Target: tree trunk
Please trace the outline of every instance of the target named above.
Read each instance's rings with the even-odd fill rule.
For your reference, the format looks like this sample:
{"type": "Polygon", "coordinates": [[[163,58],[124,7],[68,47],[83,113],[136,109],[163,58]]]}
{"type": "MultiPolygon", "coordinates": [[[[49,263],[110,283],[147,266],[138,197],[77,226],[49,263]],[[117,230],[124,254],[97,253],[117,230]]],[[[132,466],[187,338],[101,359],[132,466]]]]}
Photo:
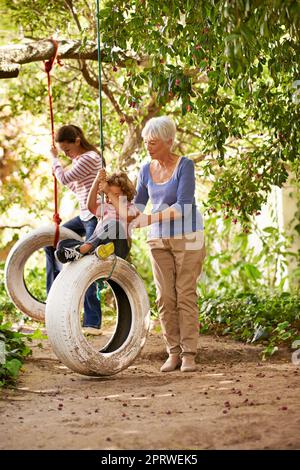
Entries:
{"type": "Polygon", "coordinates": [[[124,169],[137,162],[133,155],[141,149],[142,143],[141,130],[139,125],[130,125],[123,144],[119,162],[120,169],[124,169]]]}

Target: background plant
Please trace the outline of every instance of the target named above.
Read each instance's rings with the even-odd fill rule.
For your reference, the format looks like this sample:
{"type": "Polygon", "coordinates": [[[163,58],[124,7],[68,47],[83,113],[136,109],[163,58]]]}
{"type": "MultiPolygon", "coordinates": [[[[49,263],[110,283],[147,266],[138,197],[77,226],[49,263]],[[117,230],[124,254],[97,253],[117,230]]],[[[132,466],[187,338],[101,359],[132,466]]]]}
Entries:
{"type": "Polygon", "coordinates": [[[298,295],[292,295],[289,293],[283,293],[275,295],[263,295],[248,292],[248,293],[235,294],[219,297],[202,299],[199,303],[200,315],[200,332],[205,333],[214,331],[220,334],[230,334],[233,338],[249,342],[262,341],[265,346],[262,352],[262,357],[265,358],[273,354],[277,351],[279,346],[283,344],[291,346],[294,340],[300,339],[300,300],[298,295]]]}
{"type": "MultiPolygon", "coordinates": [[[[287,180],[288,172],[299,172],[299,109],[295,84],[299,78],[299,36],[300,6],[293,1],[250,2],[246,0],[235,0],[231,2],[196,0],[183,1],[179,0],[158,2],[154,0],[137,1],[105,0],[100,14],[103,51],[104,129],[108,159],[112,164],[136,171],[143,156],[142,148],[141,129],[150,117],[164,113],[171,113],[176,117],[179,131],[178,152],[183,153],[196,152],[195,162],[204,176],[209,177],[211,184],[207,202],[210,207],[219,210],[224,204],[229,215],[236,217],[245,225],[260,208],[274,184],[280,186],[287,180]]],[[[14,37],[24,41],[51,37],[55,29],[60,40],[64,39],[80,41],[82,50],[96,38],[94,6],[82,0],[54,1],[2,0],[4,22],[9,18],[16,29],[14,37]]],[[[70,120],[82,124],[86,132],[97,140],[97,97],[98,89],[96,60],[82,60],[78,54],[74,60],[65,60],[64,66],[55,70],[53,79],[54,83],[55,118],[58,126],[70,120]]],[[[46,94],[45,79],[39,63],[30,63],[23,67],[19,79],[10,81],[7,89],[6,119],[33,110],[45,123],[48,117],[45,111],[46,94]]]]}

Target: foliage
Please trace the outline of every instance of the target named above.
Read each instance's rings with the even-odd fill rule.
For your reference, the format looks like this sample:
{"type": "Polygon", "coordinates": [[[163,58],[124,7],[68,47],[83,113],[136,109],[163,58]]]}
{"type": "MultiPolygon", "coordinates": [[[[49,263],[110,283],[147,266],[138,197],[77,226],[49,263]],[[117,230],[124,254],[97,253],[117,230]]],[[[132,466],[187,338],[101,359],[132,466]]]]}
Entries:
{"type": "Polygon", "coordinates": [[[41,267],[37,266],[28,271],[27,275],[25,280],[27,289],[29,290],[33,297],[43,302],[47,301],[46,300],[46,267],[41,267]]]}
{"type": "MultiPolygon", "coordinates": [[[[33,339],[40,340],[46,338],[41,332],[38,326],[33,334],[24,334],[14,330],[24,323],[28,322],[28,318],[23,316],[16,308],[9,298],[6,292],[4,282],[4,263],[0,263],[0,353],[0,388],[3,386],[13,385],[17,379],[25,358],[32,353],[28,345],[33,339]]],[[[41,281],[41,271],[34,269],[27,274],[26,281],[32,293],[38,298],[45,294],[41,281]]]]}
{"type": "MultiPolygon", "coordinates": [[[[141,150],[140,130],[146,120],[153,115],[164,113],[173,114],[179,124],[179,153],[197,152],[196,163],[204,159],[200,165],[201,175],[211,182],[211,189],[206,204],[214,211],[224,206],[229,217],[238,218],[247,228],[250,223],[249,216],[258,212],[273,184],[280,186],[285,182],[290,171],[299,174],[299,114],[297,82],[300,76],[299,63],[299,33],[300,7],[297,2],[273,0],[266,2],[235,0],[231,2],[196,0],[177,0],[158,2],[154,0],[107,0],[101,4],[100,17],[104,64],[104,130],[109,158],[114,166],[117,162],[126,167],[141,160],[135,152],[141,150]]],[[[54,29],[61,38],[79,39],[83,42],[96,39],[94,5],[81,0],[59,1],[38,0],[34,2],[27,0],[5,0],[6,15],[11,15],[12,22],[22,27],[23,34],[33,39],[52,36],[54,29]]],[[[92,137],[97,136],[97,64],[66,61],[64,67],[54,72],[54,85],[55,118],[58,125],[71,120],[81,124],[92,137]]],[[[45,113],[45,84],[37,64],[27,65],[18,80],[9,84],[9,95],[13,112],[34,109],[36,114],[45,113]],[[16,100],[14,94],[21,95],[22,99],[16,100]]]]}
{"type": "Polygon", "coordinates": [[[155,302],[156,298],[156,293],[151,266],[151,263],[149,257],[149,250],[146,244],[146,230],[140,230],[134,234],[134,237],[130,254],[130,261],[135,267],[141,277],[145,283],[150,302],[151,310],[152,314],[157,315],[155,302]]]}
{"type": "Polygon", "coordinates": [[[290,285],[286,269],[291,259],[300,255],[289,250],[290,240],[276,225],[275,220],[273,226],[259,228],[257,224],[255,234],[241,233],[228,218],[222,220],[215,212],[206,220],[206,235],[207,255],[204,266],[204,274],[198,285],[201,333],[216,331],[222,334],[228,334],[236,338],[247,342],[264,341],[265,347],[262,354],[264,358],[274,353],[283,342],[291,347],[292,341],[298,338],[300,325],[300,309],[299,282],[290,285]],[[253,235],[258,236],[253,241],[253,235]],[[291,292],[285,292],[288,287],[291,292]]]}
{"type": "Polygon", "coordinates": [[[300,299],[299,295],[293,295],[283,292],[283,294],[271,296],[260,296],[253,293],[243,293],[236,295],[211,298],[205,299],[199,303],[200,313],[200,332],[204,333],[217,330],[222,334],[229,334],[235,338],[248,342],[264,341],[265,347],[262,353],[264,358],[274,353],[278,348],[278,346],[284,343],[291,346],[294,340],[300,339],[300,299]]]}
{"type": "Polygon", "coordinates": [[[3,386],[12,385],[18,377],[24,358],[31,354],[31,350],[24,341],[26,335],[18,332],[12,331],[10,323],[4,323],[3,320],[4,315],[1,311],[0,316],[0,388],[3,386]]]}
{"type": "Polygon", "coordinates": [[[5,289],[4,278],[4,263],[0,263],[0,312],[5,321],[9,319],[18,319],[20,315],[20,312],[18,312],[11,300],[8,297],[5,289]]]}
{"type": "MultiPolygon", "coordinates": [[[[254,292],[266,293],[275,291],[281,292],[288,284],[287,267],[292,259],[296,259],[299,265],[299,254],[290,251],[291,239],[275,225],[261,228],[254,221],[253,224],[256,229],[252,234],[245,232],[241,233],[238,227],[228,218],[222,219],[219,214],[212,214],[206,220],[206,228],[205,226],[207,254],[204,266],[204,275],[199,286],[200,296],[211,297],[225,295],[229,293],[254,292]]],[[[299,280],[295,283],[295,288],[300,287],[299,280]]]]}

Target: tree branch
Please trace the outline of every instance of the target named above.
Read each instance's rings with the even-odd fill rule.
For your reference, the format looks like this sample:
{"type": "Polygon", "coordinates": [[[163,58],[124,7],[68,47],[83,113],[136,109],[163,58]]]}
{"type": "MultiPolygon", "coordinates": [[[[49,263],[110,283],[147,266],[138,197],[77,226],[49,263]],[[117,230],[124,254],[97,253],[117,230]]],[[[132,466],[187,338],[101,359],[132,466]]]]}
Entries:
{"type": "MultiPolygon", "coordinates": [[[[8,64],[24,64],[37,61],[42,61],[50,59],[53,55],[54,51],[54,47],[51,40],[40,40],[38,41],[32,41],[25,44],[16,44],[0,47],[0,62],[8,64]]],[[[97,60],[97,47],[96,43],[90,41],[86,43],[84,47],[82,47],[81,41],[63,40],[58,41],[58,54],[61,59],[82,59],[97,60]]],[[[102,49],[103,61],[107,60],[105,52],[102,49]]]]}
{"type": "MultiPolygon", "coordinates": [[[[147,121],[153,117],[159,112],[160,108],[161,107],[157,105],[156,100],[157,99],[153,98],[152,99],[147,107],[147,113],[144,117],[141,123],[141,127],[143,128],[147,121]]],[[[170,101],[169,99],[168,101],[170,101]]]]}
{"type": "Polygon", "coordinates": [[[81,72],[86,82],[92,87],[98,90],[99,84],[98,80],[93,77],[92,76],[89,70],[85,61],[84,60],[80,60],[79,63],[81,72]]]}
{"type": "MultiPolygon", "coordinates": [[[[49,60],[54,55],[54,48],[53,43],[49,40],[38,40],[36,41],[31,41],[25,44],[14,44],[0,47],[0,78],[8,78],[17,76],[21,65],[33,62],[49,60]]],[[[83,46],[80,40],[75,41],[69,40],[58,41],[58,54],[61,59],[98,60],[97,47],[97,43],[88,40],[83,46]]],[[[101,61],[104,63],[111,63],[110,55],[105,49],[101,49],[101,61]]],[[[125,61],[130,57],[123,54],[121,59],[116,64],[120,67],[126,67],[125,61]]],[[[139,65],[144,65],[145,59],[131,57],[139,65]]]]}
{"type": "MultiPolygon", "coordinates": [[[[123,112],[118,103],[113,93],[109,88],[107,83],[103,82],[102,83],[102,89],[105,94],[110,101],[117,114],[126,121],[129,126],[133,123],[134,119],[123,112]]],[[[97,89],[98,89],[99,83],[97,78],[95,76],[95,78],[91,75],[91,71],[89,70],[85,61],[80,61],[81,71],[84,78],[89,85],[97,89]]]]}
{"type": "Polygon", "coordinates": [[[31,225],[29,224],[22,224],[24,225],[16,226],[10,226],[8,225],[0,226],[0,230],[9,229],[13,229],[15,230],[20,229],[26,227],[31,227],[31,225]]]}
{"type": "Polygon", "coordinates": [[[132,124],[134,120],[132,117],[125,114],[120,107],[112,92],[110,90],[107,84],[108,83],[102,83],[102,88],[105,94],[108,98],[109,99],[118,115],[124,118],[127,123],[128,124],[132,124]]]}
{"type": "Polygon", "coordinates": [[[187,129],[184,129],[178,126],[177,129],[177,131],[184,134],[185,135],[190,135],[197,138],[198,140],[201,136],[195,132],[191,131],[187,129]]]}
{"type": "Polygon", "coordinates": [[[79,31],[81,32],[82,30],[82,28],[80,24],[79,19],[75,11],[74,10],[73,4],[72,0],[65,0],[65,3],[67,7],[70,11],[73,18],[76,24],[79,31]]]}
{"type": "Polygon", "coordinates": [[[14,78],[18,76],[20,67],[19,66],[18,64],[14,64],[3,62],[0,61],[0,78],[4,78],[2,79],[9,78],[14,78]]]}

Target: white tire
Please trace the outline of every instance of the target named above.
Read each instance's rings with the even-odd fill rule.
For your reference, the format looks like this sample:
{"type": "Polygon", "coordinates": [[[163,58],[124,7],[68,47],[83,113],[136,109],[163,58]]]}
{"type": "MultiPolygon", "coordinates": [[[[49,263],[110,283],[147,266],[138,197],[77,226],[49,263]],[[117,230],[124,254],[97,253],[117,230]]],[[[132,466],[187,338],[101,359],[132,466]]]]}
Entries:
{"type": "MultiPolygon", "coordinates": [[[[24,268],[27,261],[34,252],[44,247],[53,245],[55,233],[55,226],[54,225],[45,226],[32,231],[18,241],[12,248],[6,261],[5,270],[5,281],[6,289],[13,303],[20,311],[34,319],[40,321],[44,321],[45,315],[45,303],[33,297],[27,288],[24,279],[24,268]]],[[[59,234],[60,240],[70,238],[76,239],[82,242],[82,238],[74,232],[64,227],[60,227],[59,234]]]]}
{"type": "Polygon", "coordinates": [[[108,344],[100,351],[94,348],[83,335],[80,322],[80,313],[83,303],[84,295],[89,285],[97,279],[108,276],[112,269],[114,257],[110,256],[107,260],[99,260],[95,255],[90,255],[69,264],[55,279],[47,300],[46,311],[46,327],[49,340],[56,355],[64,364],[74,371],[84,375],[99,376],[112,375],[129,366],[139,353],[145,342],[150,322],[150,309],[148,296],[143,282],[132,265],[122,259],[118,258],[110,280],[108,282],[114,294],[117,307],[117,324],[114,332],[108,344]]]}

